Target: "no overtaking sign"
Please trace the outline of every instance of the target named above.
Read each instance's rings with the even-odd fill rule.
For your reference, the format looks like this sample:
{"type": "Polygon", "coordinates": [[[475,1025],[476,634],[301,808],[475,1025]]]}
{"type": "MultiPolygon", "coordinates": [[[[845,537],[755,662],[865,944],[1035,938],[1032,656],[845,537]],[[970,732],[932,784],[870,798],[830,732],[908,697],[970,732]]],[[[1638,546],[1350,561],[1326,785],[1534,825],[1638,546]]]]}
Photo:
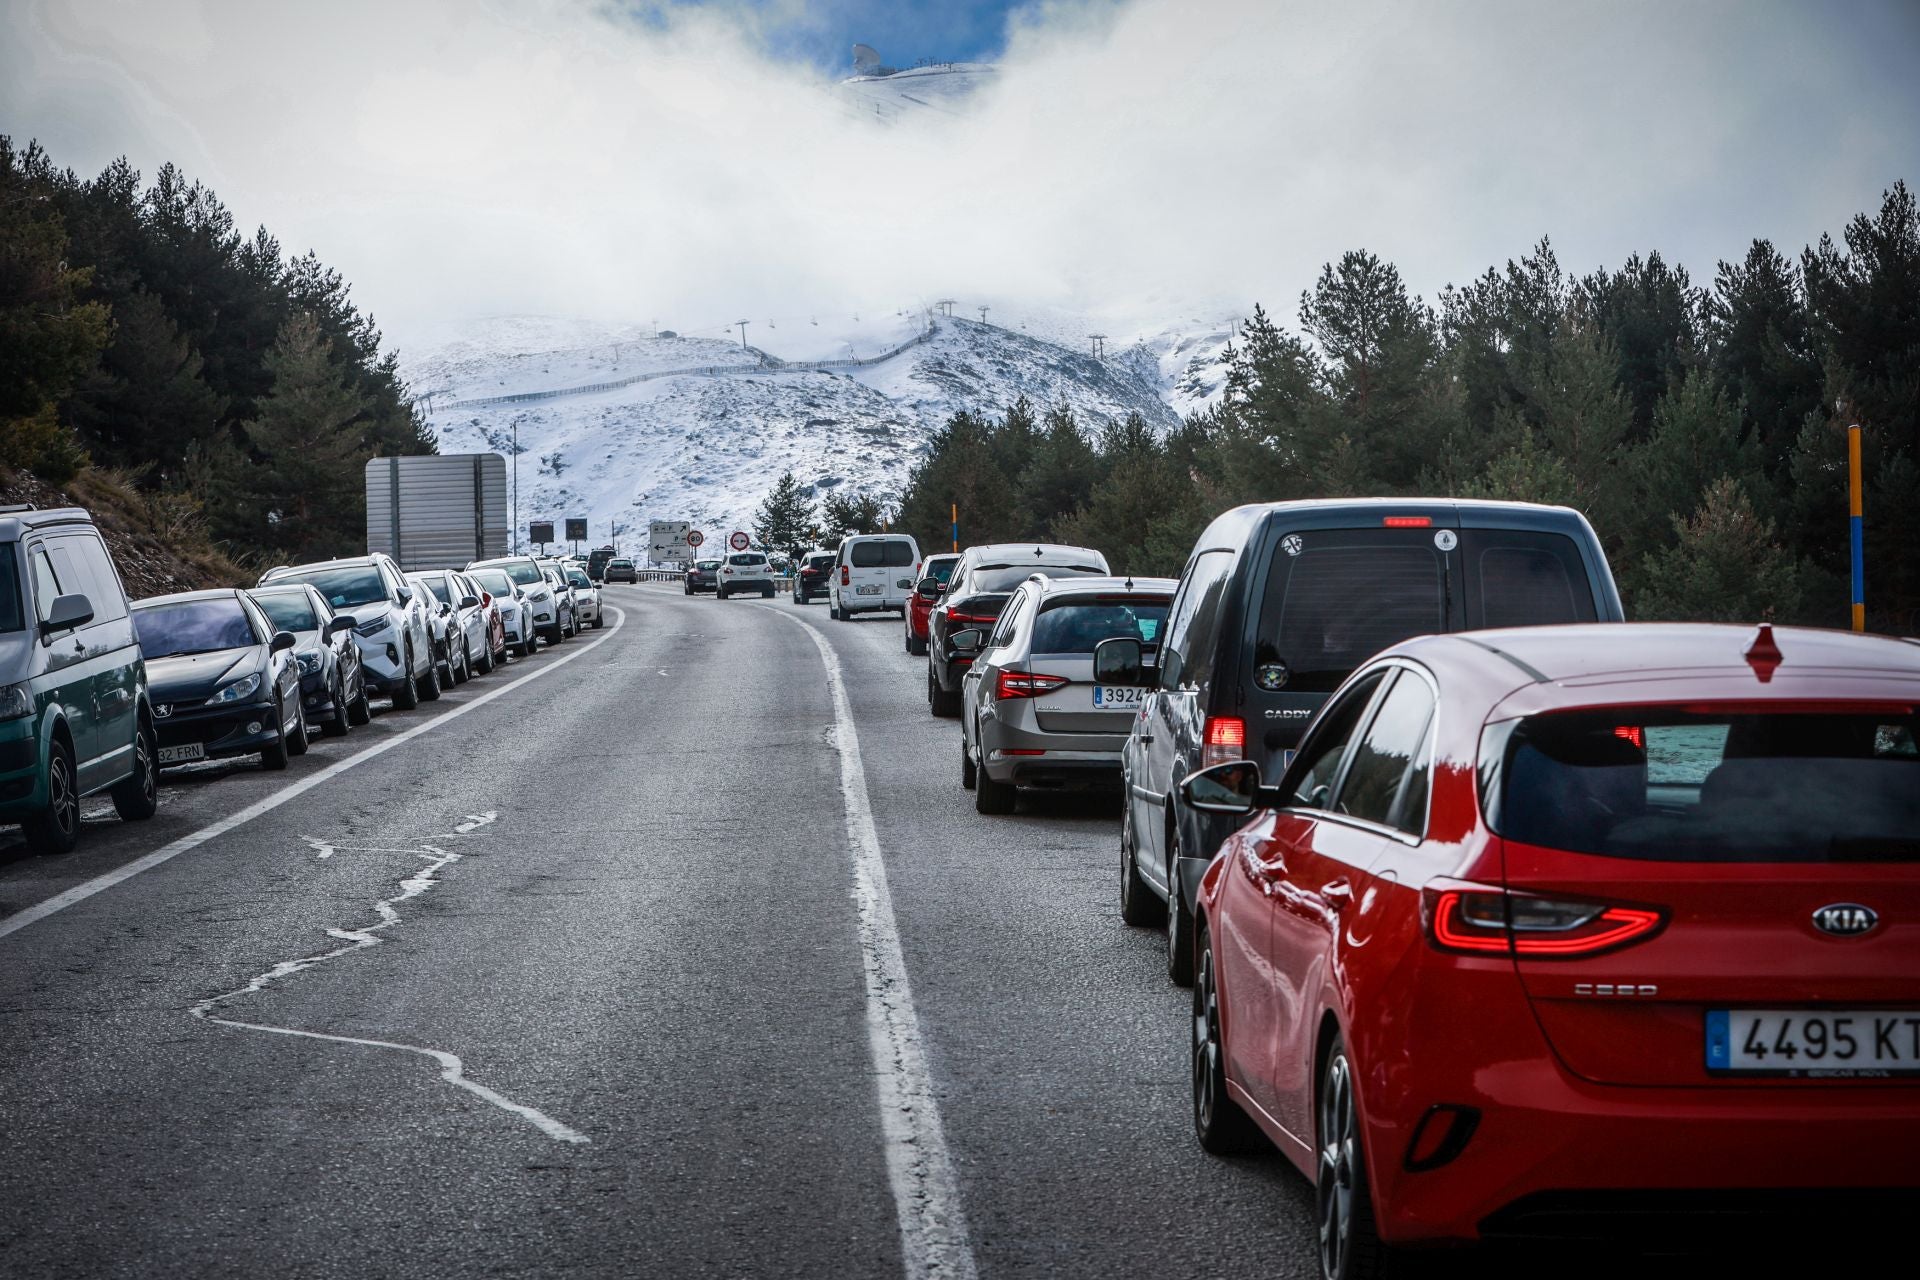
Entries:
{"type": "Polygon", "coordinates": [[[745,532],[735,531],[730,535],[729,544],[734,551],[746,551],[750,545],[750,538],[745,532]]]}

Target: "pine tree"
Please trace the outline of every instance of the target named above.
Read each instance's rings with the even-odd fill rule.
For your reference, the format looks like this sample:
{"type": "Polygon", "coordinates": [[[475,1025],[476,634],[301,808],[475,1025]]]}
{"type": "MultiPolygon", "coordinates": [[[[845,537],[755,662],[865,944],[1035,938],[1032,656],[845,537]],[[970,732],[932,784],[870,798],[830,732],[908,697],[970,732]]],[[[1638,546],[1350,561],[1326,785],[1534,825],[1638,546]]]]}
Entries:
{"type": "Polygon", "coordinates": [[[878,498],[864,493],[854,494],[829,493],[822,501],[820,511],[820,525],[823,535],[822,542],[829,545],[848,535],[879,533],[888,523],[888,510],[878,498]]]}
{"type": "Polygon", "coordinates": [[[1099,460],[1092,446],[1081,431],[1070,407],[1062,403],[1047,411],[1043,432],[1033,450],[1032,461],[1018,478],[1017,508],[1031,514],[1035,535],[1055,539],[1061,521],[1087,502],[1099,474],[1099,460]]]}
{"type": "Polygon", "coordinates": [[[335,553],[364,537],[363,467],[372,453],[360,428],[369,404],[331,360],[332,346],[314,317],[302,311],[288,320],[265,363],[272,376],[272,389],[259,403],[257,416],[244,427],[253,462],[246,472],[240,518],[252,526],[253,545],[280,549],[303,559],[335,553]]]}
{"type": "Polygon", "coordinates": [[[1804,588],[1800,564],[1778,540],[1774,523],[1757,515],[1739,481],[1724,476],[1709,485],[1695,515],[1675,521],[1675,545],[1648,557],[1641,572],[1645,585],[1638,594],[1635,616],[1648,620],[1674,619],[1734,623],[1795,619],[1803,608],[1804,588]]]}
{"type": "Polygon", "coordinates": [[[112,339],[96,372],[81,385],[67,404],[68,416],[91,449],[121,466],[152,468],[162,481],[169,479],[191,444],[209,439],[218,428],[225,402],[201,379],[202,360],[172,323],[158,297],[138,288],[114,306],[112,339]]]}
{"type": "Polygon", "coordinates": [[[810,487],[801,484],[790,470],[783,473],[761,505],[753,521],[754,535],[763,546],[774,549],[795,560],[811,545],[811,534],[815,519],[815,504],[810,487]]]}
{"type": "Polygon", "coordinates": [[[1813,343],[1809,319],[1793,265],[1765,240],[1754,240],[1741,264],[1719,263],[1714,289],[1706,304],[1711,363],[1723,394],[1737,407],[1760,450],[1769,475],[1780,475],[1805,417],[1821,406],[1823,373],[1813,343]]]}
{"type": "Polygon", "coordinates": [[[1621,480],[1631,492],[1631,500],[1613,504],[1623,566],[1635,567],[1650,553],[1671,544],[1674,522],[1686,516],[1715,479],[1732,476],[1748,494],[1768,492],[1758,449],[1742,428],[1739,411],[1716,392],[1711,375],[1703,371],[1691,373],[1657,403],[1651,433],[1623,459],[1621,480]]]}

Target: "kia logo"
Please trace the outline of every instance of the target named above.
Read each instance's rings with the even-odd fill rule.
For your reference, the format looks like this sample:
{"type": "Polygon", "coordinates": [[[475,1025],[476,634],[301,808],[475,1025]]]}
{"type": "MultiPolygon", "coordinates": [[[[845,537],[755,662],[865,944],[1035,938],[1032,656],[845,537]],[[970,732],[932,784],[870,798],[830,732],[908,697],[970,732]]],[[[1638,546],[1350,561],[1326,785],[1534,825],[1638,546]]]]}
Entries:
{"type": "Polygon", "coordinates": [[[1823,932],[1838,937],[1853,937],[1867,933],[1877,926],[1879,917],[1875,911],[1863,905],[1851,903],[1840,903],[1826,906],[1815,911],[1812,917],[1814,925],[1823,932]]]}

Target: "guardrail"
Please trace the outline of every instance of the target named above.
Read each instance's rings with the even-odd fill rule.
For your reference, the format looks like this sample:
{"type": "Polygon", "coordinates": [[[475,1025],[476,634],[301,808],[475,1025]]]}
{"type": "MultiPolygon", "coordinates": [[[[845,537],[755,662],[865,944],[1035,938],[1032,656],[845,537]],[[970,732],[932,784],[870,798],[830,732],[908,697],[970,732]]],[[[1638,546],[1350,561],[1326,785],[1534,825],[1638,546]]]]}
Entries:
{"type": "MultiPolygon", "coordinates": [[[[655,569],[638,570],[638,580],[642,582],[681,583],[685,576],[684,571],[655,569]]],[[[793,588],[793,578],[774,577],[773,581],[776,594],[790,594],[793,588]]]]}
{"type": "Polygon", "coordinates": [[[931,321],[926,329],[898,346],[871,357],[821,361],[787,362],[768,356],[754,363],[703,366],[646,372],[611,381],[538,391],[453,401],[441,406],[446,409],[472,408],[538,401],[619,389],[649,380],[667,377],[809,372],[868,367],[890,360],[930,339],[937,330],[931,321]]]}

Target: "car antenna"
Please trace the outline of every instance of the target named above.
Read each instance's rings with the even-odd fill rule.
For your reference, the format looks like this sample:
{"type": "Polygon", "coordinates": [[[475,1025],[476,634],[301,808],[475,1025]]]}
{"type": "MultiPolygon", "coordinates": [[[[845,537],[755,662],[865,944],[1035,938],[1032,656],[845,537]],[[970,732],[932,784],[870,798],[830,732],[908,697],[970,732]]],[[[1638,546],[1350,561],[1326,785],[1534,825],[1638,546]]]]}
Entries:
{"type": "Polygon", "coordinates": [[[1134,590],[1134,585],[1132,577],[1129,571],[1124,583],[1124,588],[1129,591],[1134,590]]]}

